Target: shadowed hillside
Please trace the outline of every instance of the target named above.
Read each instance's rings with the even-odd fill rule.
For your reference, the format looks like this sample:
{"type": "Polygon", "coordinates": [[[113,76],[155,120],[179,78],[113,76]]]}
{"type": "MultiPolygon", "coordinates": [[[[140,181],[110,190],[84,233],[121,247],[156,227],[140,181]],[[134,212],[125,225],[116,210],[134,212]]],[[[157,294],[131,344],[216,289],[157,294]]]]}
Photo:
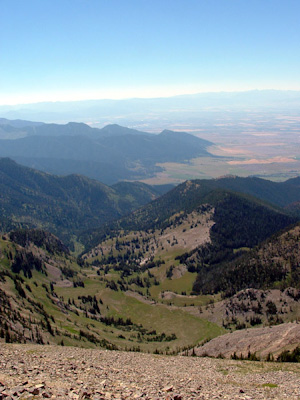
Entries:
{"type": "Polygon", "coordinates": [[[72,173],[82,174],[105,183],[110,184],[126,179],[136,180],[151,176],[161,169],[155,165],[161,162],[184,162],[196,157],[211,156],[206,149],[212,143],[184,132],[174,132],[166,130],[157,135],[139,131],[117,125],[109,125],[101,129],[94,128],[82,123],[69,123],[65,125],[53,124],[41,124],[28,122],[28,126],[12,120],[10,125],[8,120],[3,120],[4,123],[0,125],[0,156],[9,157],[22,164],[52,173],[65,175],[72,173]]]}
{"type": "Polygon", "coordinates": [[[140,183],[131,183],[117,184],[113,189],[97,181],[78,175],[73,175],[61,177],[45,173],[22,166],[9,159],[0,159],[0,173],[1,179],[0,188],[1,192],[0,201],[0,207],[3,219],[2,227],[8,226],[43,227],[58,235],[68,242],[81,231],[99,226],[107,222],[129,213],[138,207],[154,199],[160,195],[159,191],[147,185],[140,183]]]}

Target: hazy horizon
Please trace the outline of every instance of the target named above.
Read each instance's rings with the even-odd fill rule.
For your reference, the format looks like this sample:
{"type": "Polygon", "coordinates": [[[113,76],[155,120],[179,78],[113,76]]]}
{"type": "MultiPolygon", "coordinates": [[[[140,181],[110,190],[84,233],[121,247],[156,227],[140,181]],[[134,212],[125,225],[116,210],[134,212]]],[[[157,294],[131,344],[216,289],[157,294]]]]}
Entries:
{"type": "Polygon", "coordinates": [[[181,0],[161,1],[130,0],[126,2],[119,0],[104,1],[92,0],[57,0],[41,2],[37,0],[12,0],[8,2],[1,2],[0,44],[1,48],[0,68],[1,72],[0,84],[1,88],[0,105],[29,104],[43,102],[101,99],[154,98],[197,93],[258,90],[272,89],[277,90],[300,90],[300,56],[297,50],[300,37],[298,18],[300,11],[300,4],[297,0],[269,1],[254,0],[250,2],[214,0],[209,2],[202,0],[192,0],[185,2],[181,0]]]}
{"type": "Polygon", "coordinates": [[[179,97],[185,97],[212,95],[243,94],[254,93],[259,94],[268,92],[289,93],[300,93],[300,89],[279,89],[270,88],[266,89],[260,89],[238,90],[215,90],[190,93],[170,94],[164,94],[156,96],[142,96],[114,97],[92,98],[70,99],[71,100],[64,99],[54,100],[34,101],[29,101],[21,103],[0,103],[0,107],[5,106],[10,107],[26,105],[52,104],[59,103],[70,103],[106,101],[116,101],[139,100],[150,100],[169,99],[179,97]]]}

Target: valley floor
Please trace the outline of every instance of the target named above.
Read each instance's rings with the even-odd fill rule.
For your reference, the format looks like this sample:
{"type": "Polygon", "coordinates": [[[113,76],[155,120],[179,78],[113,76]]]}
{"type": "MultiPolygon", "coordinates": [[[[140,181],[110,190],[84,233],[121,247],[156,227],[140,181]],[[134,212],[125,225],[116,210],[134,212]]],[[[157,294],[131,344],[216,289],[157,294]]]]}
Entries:
{"type": "Polygon", "coordinates": [[[296,364],[283,364],[176,356],[165,356],[149,354],[87,349],[69,347],[9,344],[0,343],[0,398],[25,399],[53,398],[58,399],[166,399],[172,400],[203,399],[287,399],[291,400],[300,398],[300,366],[296,364]]]}

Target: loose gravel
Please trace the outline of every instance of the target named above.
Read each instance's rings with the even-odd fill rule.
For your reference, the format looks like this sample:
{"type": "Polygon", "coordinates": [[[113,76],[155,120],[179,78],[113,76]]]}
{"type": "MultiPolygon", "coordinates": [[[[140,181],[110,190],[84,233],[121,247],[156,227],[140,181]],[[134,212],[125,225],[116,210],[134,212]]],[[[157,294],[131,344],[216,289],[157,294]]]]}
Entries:
{"type": "Polygon", "coordinates": [[[172,400],[207,399],[300,399],[300,366],[296,364],[283,364],[178,356],[165,356],[149,354],[54,346],[7,344],[0,343],[0,400],[25,399],[76,399],[110,400],[141,399],[145,400],[156,399],[172,400]]]}

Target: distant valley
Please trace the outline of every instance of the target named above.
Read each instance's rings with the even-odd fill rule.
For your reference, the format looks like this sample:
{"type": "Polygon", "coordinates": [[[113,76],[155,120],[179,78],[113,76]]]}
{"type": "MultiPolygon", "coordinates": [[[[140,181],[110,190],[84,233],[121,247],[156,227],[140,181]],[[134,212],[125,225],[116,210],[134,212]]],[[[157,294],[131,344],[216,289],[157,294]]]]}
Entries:
{"type": "MultiPolygon", "coordinates": [[[[206,150],[210,156],[191,157],[187,156],[184,161],[156,160],[156,164],[148,175],[140,168],[138,174],[127,173],[125,179],[138,179],[150,184],[180,183],[188,179],[216,178],[227,173],[244,177],[255,176],[276,181],[281,181],[298,176],[300,172],[300,148],[299,144],[300,118],[299,110],[300,98],[300,91],[266,90],[254,90],[243,92],[203,93],[165,98],[147,99],[97,100],[71,102],[41,103],[0,107],[1,118],[0,124],[14,124],[7,132],[2,131],[0,137],[8,139],[25,134],[18,129],[25,126],[23,120],[38,121],[47,121],[49,125],[57,126],[57,135],[62,133],[57,125],[65,124],[70,121],[76,122],[81,130],[83,121],[93,128],[101,128],[116,124],[129,127],[138,132],[149,132],[157,134],[165,130],[188,133],[212,143],[206,150]]],[[[109,184],[114,182],[110,179],[110,175],[116,181],[124,179],[125,173],[120,171],[118,162],[115,166],[111,164],[109,177],[103,173],[104,164],[88,164],[84,161],[70,163],[67,168],[64,160],[64,173],[78,172],[109,184]],[[92,171],[92,175],[88,175],[87,171],[92,171]]],[[[29,165],[28,160],[14,159],[26,165],[54,173],[60,173],[61,167],[58,160],[37,160],[29,165]]],[[[69,124],[68,131],[77,131],[75,127],[69,124]]],[[[36,128],[43,123],[33,123],[36,128]]],[[[132,169],[131,163],[127,168],[132,169]]]]}

